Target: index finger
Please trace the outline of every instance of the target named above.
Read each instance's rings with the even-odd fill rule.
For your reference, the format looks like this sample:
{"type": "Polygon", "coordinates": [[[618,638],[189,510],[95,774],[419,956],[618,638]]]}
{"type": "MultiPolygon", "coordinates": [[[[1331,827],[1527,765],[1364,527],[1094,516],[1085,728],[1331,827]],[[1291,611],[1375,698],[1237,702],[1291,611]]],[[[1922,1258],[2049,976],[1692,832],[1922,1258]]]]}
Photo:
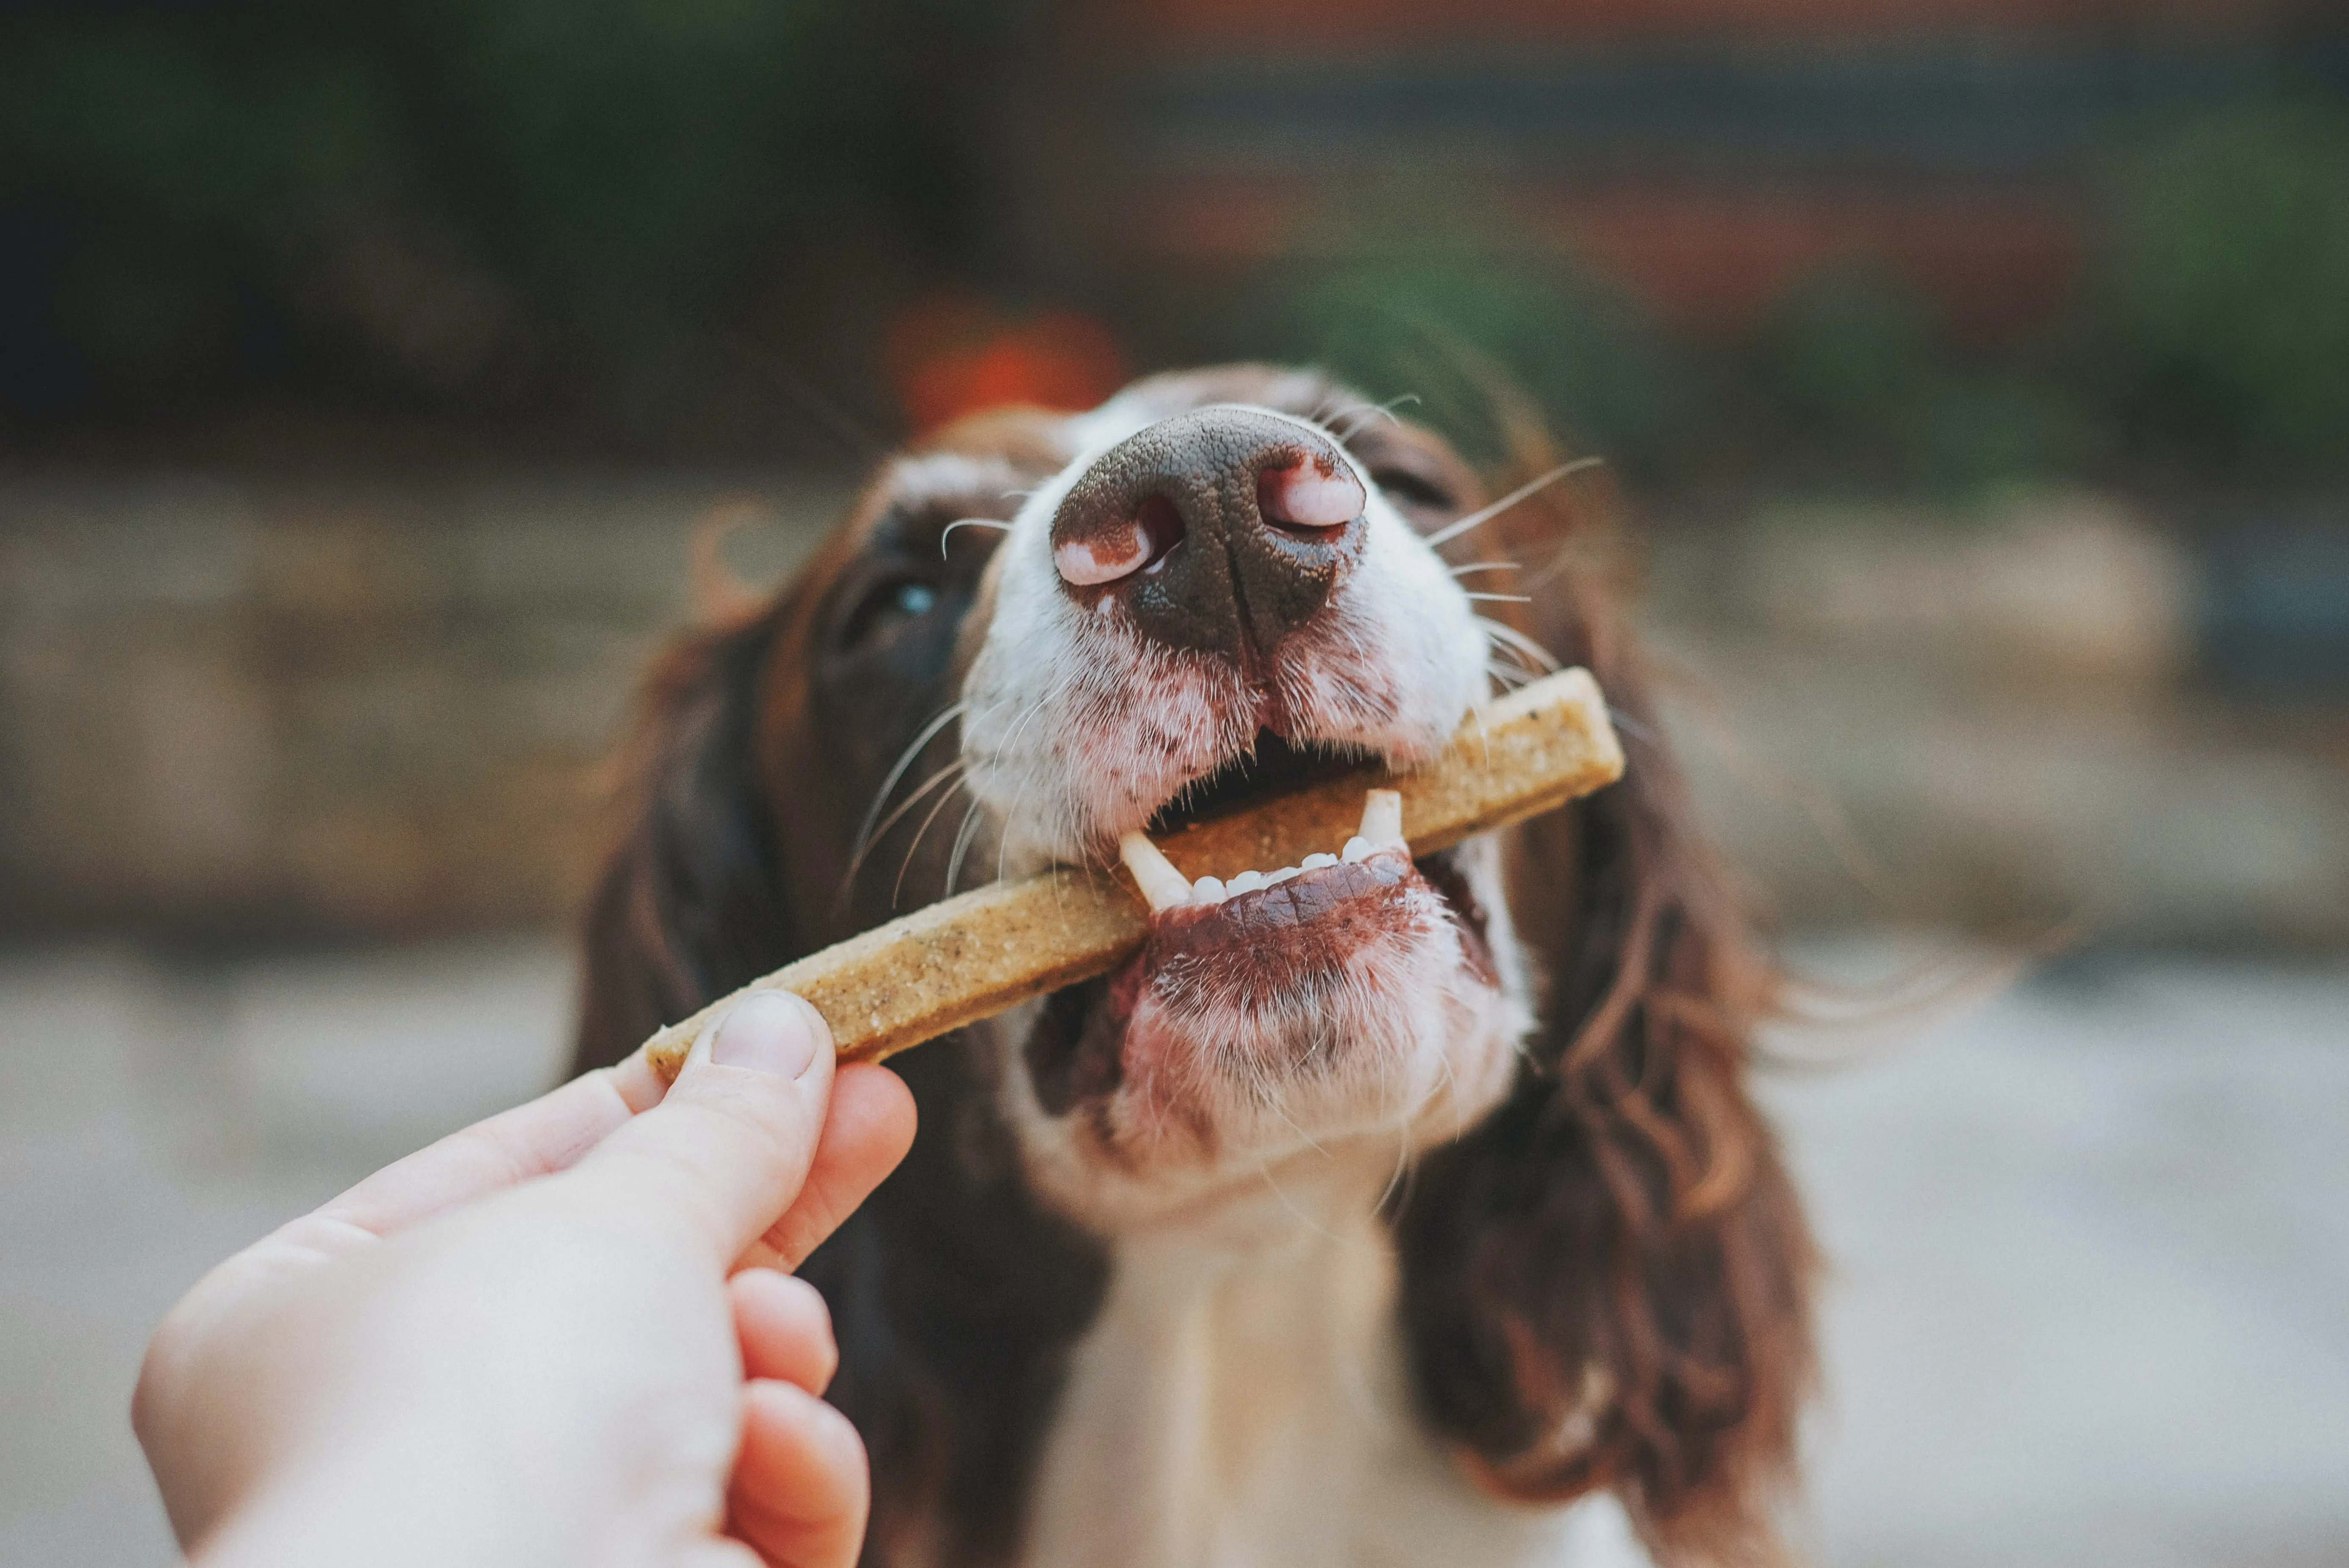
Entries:
{"type": "Polygon", "coordinates": [[[527,1181],[568,1169],[635,1116],[661,1099],[665,1086],[640,1049],[617,1066],[587,1073],[536,1099],[460,1130],[367,1177],[314,1212],[313,1218],[377,1236],[388,1235],[527,1181]]]}
{"type": "Polygon", "coordinates": [[[658,1106],[610,1137],[563,1181],[565,1189],[611,1224],[639,1222],[708,1249],[720,1266],[730,1263],[800,1197],[828,1117],[836,1057],[827,1024],[805,1000],[781,990],[762,988],[735,999],[696,1039],[672,1087],[658,1106]]]}

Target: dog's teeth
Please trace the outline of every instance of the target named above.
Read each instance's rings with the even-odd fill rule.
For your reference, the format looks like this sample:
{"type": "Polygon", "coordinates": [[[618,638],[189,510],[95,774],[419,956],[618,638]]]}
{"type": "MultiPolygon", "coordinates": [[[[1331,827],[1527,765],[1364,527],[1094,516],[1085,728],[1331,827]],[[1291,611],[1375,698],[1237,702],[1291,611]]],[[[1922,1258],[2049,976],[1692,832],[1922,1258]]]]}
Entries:
{"type": "Polygon", "coordinates": [[[1358,835],[1350,839],[1342,848],[1340,858],[1346,863],[1357,863],[1366,859],[1372,848],[1366,839],[1358,835]]]}
{"type": "Polygon", "coordinates": [[[1264,881],[1267,887],[1276,885],[1299,874],[1301,868],[1297,866],[1287,866],[1270,874],[1264,881]]]}
{"type": "Polygon", "coordinates": [[[1228,893],[1226,885],[1221,880],[1211,876],[1203,876],[1192,886],[1191,896],[1192,902],[1202,904],[1220,903],[1228,893]]]}
{"type": "Polygon", "coordinates": [[[1358,833],[1373,849],[1402,846],[1404,842],[1402,829],[1402,803],[1399,792],[1386,789],[1367,789],[1358,833]]]}
{"type": "Polygon", "coordinates": [[[1304,857],[1300,868],[1307,871],[1321,869],[1339,863],[1339,859],[1336,855],[1326,853],[1314,853],[1304,857]]]}
{"type": "Polygon", "coordinates": [[[1229,893],[1237,894],[1255,891],[1265,885],[1266,879],[1261,872],[1250,869],[1230,879],[1227,886],[1229,893]]]}
{"type": "Polygon", "coordinates": [[[1120,854],[1154,913],[1185,903],[1191,897],[1192,885],[1143,833],[1138,830],[1124,833],[1120,841],[1120,854]]]}

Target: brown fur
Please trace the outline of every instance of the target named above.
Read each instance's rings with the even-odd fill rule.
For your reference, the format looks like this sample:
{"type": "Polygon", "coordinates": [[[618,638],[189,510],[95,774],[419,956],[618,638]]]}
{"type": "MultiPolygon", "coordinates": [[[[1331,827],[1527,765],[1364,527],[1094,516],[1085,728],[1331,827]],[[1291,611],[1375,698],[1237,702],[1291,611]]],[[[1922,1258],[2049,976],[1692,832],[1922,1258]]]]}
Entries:
{"type": "MultiPolygon", "coordinates": [[[[1402,1321],[1423,1413],[1482,1485],[1507,1500],[1547,1502],[1612,1486],[1662,1563],[1764,1563],[1779,1558],[1773,1517],[1793,1466],[1795,1418],[1813,1376],[1807,1299],[1813,1250],[1789,1181],[1744,1084],[1753,1028],[1775,993],[1729,886],[1701,841],[1672,761],[1658,744],[1644,677],[1597,531],[1556,486],[1447,547],[1454,562],[1515,559],[1537,605],[1508,618],[1565,663],[1589,665],[1621,717],[1632,763],[1623,783],[1511,835],[1510,899],[1517,928],[1546,978],[1540,1026],[1506,1102],[1464,1139],[1428,1154],[1391,1210],[1402,1270],[1402,1321]]],[[[771,608],[691,637],[654,667],[633,752],[624,828],[585,921],[586,975],[577,1066],[615,1061],[657,1026],[803,953],[888,917],[901,861],[910,902],[936,894],[951,829],[921,832],[911,810],[849,880],[849,843],[890,762],[953,696],[973,645],[968,625],[868,668],[827,641],[876,572],[931,552],[943,519],[1010,514],[999,483],[905,511],[880,487],[771,608]]],[[[899,1059],[924,1119],[913,1156],[805,1270],[832,1302],[843,1357],[834,1398],[864,1431],[876,1470],[871,1563],[894,1563],[918,1542],[947,1563],[1000,1563],[1017,1554],[1029,1485],[1071,1350],[1098,1309],[1108,1266],[1101,1249],[1029,1194],[992,1100],[995,1058],[956,1036],[899,1059]]],[[[1476,482],[1443,442],[1415,428],[1366,416],[1349,443],[1424,529],[1476,505],[1476,482]]],[[[929,449],[989,455],[1024,485],[1067,460],[1048,417],[1005,414],[956,427],[929,449]]],[[[1173,411],[1205,400],[1269,398],[1270,373],[1234,367],[1151,384],[1173,411]]],[[[936,580],[964,621],[983,617],[978,572],[994,536],[966,529],[936,580]]],[[[908,789],[954,755],[950,725],[905,777],[908,789]]],[[[1340,388],[1316,387],[1310,416],[1360,408],[1340,388]]],[[[1515,442],[1529,473],[1550,456],[1522,420],[1515,442]]]]}
{"type": "MultiPolygon", "coordinates": [[[[1793,1185],[1744,1085],[1754,1025],[1775,1006],[1778,978],[1757,951],[1733,884],[1701,838],[1673,758],[1661,744],[1640,652],[1623,622],[1624,593],[1609,568],[1616,542],[1560,488],[1551,488],[1488,524],[1475,558],[1516,559],[1534,603],[1506,616],[1564,664],[1591,668],[1623,728],[1630,764],[1619,785],[1518,831],[1510,846],[1511,903],[1522,940],[1547,972],[1542,1021],[1512,1097],[1482,1128],[1424,1161],[1395,1213],[1418,1386],[1428,1413],[1492,1491],[1520,1501],[1558,1500],[1612,1485],[1661,1563],[1762,1563],[1782,1560],[1774,1517],[1793,1480],[1796,1418],[1815,1377],[1808,1305],[1815,1252],[1793,1185]],[[1581,1411],[1586,1364],[1606,1371],[1588,1439],[1560,1449],[1549,1440],[1581,1411]]],[[[1519,421],[1514,482],[1548,469],[1556,453],[1519,421]]]]}

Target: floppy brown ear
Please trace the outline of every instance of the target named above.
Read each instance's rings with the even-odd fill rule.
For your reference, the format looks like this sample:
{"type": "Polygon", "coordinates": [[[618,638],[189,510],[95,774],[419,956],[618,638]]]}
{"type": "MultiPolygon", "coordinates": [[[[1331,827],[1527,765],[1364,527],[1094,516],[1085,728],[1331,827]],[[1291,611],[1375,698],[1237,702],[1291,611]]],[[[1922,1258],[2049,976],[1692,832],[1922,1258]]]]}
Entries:
{"type": "Polygon", "coordinates": [[[621,1060],[657,1029],[798,955],[801,939],[786,900],[781,854],[759,784],[755,757],[761,689],[789,601],[691,635],[657,659],[640,691],[634,735],[621,756],[620,831],[592,894],[583,925],[581,1011],[572,1071],[582,1072],[621,1060]]]}
{"type": "Polygon", "coordinates": [[[1659,740],[1639,659],[1569,507],[1554,498],[1515,520],[1506,543],[1538,604],[1518,623],[1562,662],[1591,667],[1619,718],[1630,762],[1619,783],[1519,831],[1511,856],[1511,909],[1547,984],[1540,1022],[1509,1099],[1471,1135],[1426,1157],[1397,1208],[1403,1317],[1423,1408],[1484,1486],[1517,1501],[1560,1501],[1604,1486],[1616,1490],[1651,1550],[1663,1564],[1769,1563],[1781,1557],[1773,1516],[1793,1467],[1796,1414],[1813,1377],[1808,1295],[1814,1248],[1773,1139],[1744,1087],[1752,1026],[1773,1000],[1773,973],[1756,955],[1736,900],[1698,835],[1680,775],[1659,740]]]}

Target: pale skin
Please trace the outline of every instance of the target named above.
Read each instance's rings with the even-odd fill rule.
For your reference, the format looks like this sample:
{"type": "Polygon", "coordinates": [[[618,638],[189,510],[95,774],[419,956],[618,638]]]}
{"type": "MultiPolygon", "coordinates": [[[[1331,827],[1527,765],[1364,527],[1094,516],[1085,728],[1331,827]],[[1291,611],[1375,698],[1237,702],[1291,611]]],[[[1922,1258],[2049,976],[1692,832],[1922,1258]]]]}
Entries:
{"type": "Polygon", "coordinates": [[[821,1399],[837,1357],[822,1297],[788,1273],[853,1211],[907,1149],[916,1119],[909,1093],[886,1068],[834,1066],[830,1036],[806,1004],[777,993],[742,1004],[696,1047],[669,1090],[639,1056],[474,1126],[392,1165],[219,1265],[171,1311],[150,1345],[132,1417],[179,1540],[197,1568],[276,1568],[282,1564],[677,1564],[693,1568],[849,1568],[862,1542],[870,1491],[864,1451],[848,1420],[821,1399]]]}

